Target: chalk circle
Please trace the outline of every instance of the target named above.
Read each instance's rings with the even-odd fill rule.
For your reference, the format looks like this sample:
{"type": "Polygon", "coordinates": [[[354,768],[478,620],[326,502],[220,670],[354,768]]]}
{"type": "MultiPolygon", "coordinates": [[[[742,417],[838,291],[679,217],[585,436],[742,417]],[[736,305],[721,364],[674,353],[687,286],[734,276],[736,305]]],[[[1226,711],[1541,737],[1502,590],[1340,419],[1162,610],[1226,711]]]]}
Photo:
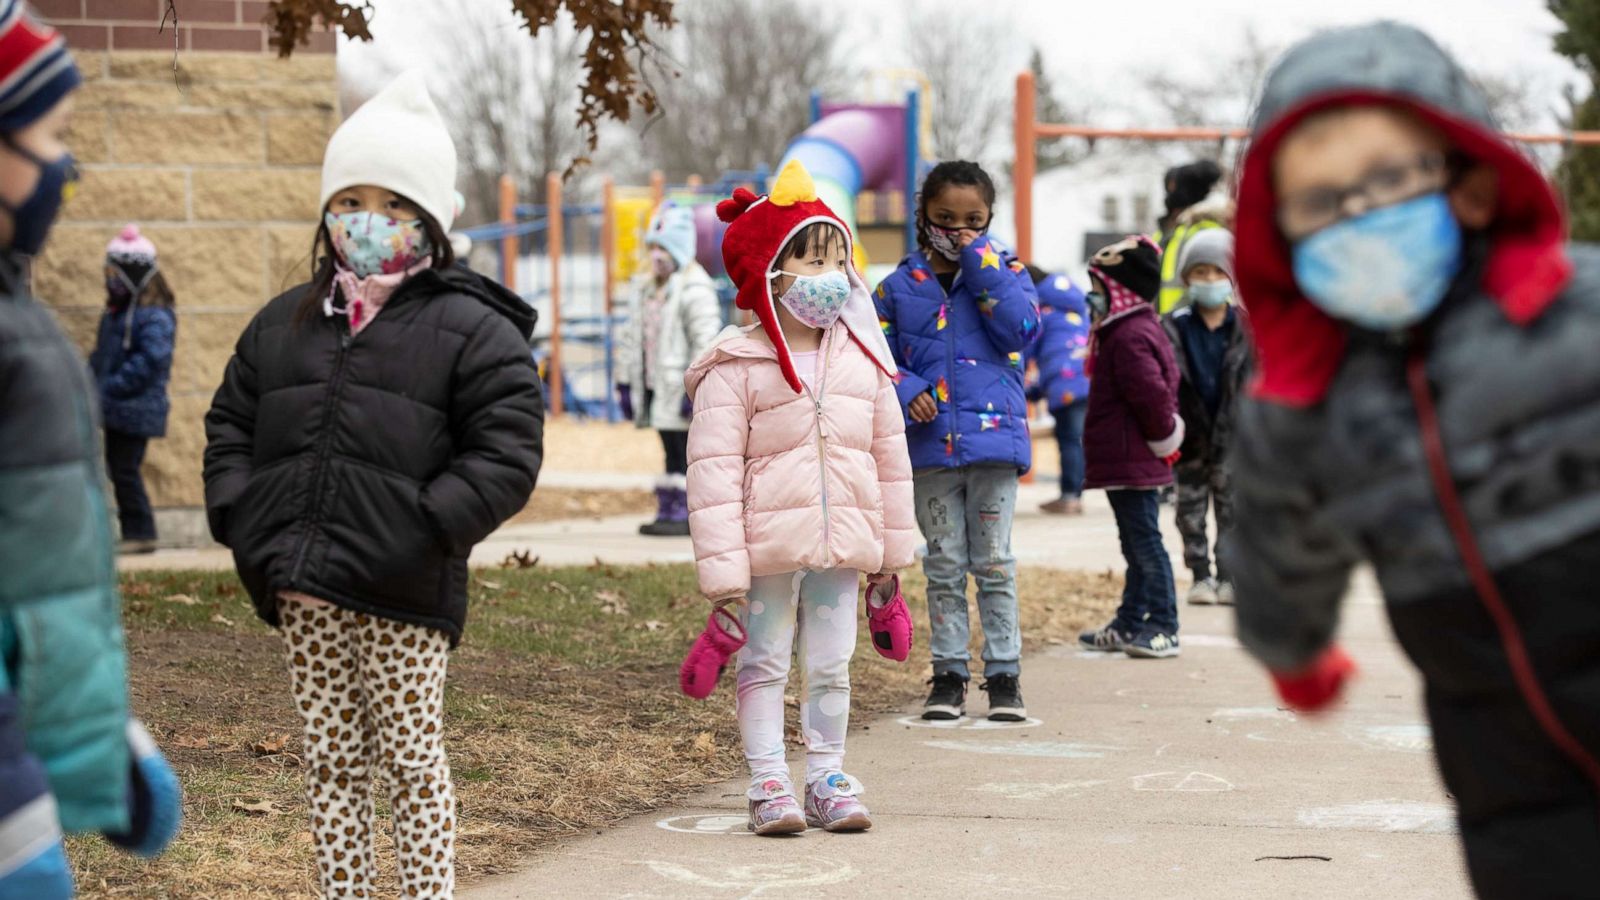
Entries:
{"type": "Polygon", "coordinates": [[[688,815],[672,817],[658,821],[656,827],[666,830],[681,833],[707,835],[752,835],[747,826],[749,820],[743,815],[714,814],[710,815],[688,815]]]}
{"type": "Polygon", "coordinates": [[[905,726],[946,730],[968,730],[977,731],[1021,729],[1037,727],[1043,724],[1042,720],[1030,717],[1022,721],[995,721],[984,718],[963,717],[955,720],[926,720],[913,715],[900,718],[897,722],[905,726]]]}
{"type": "Polygon", "coordinates": [[[1351,736],[1357,742],[1370,747],[1412,753],[1427,753],[1432,751],[1433,746],[1430,727],[1425,724],[1390,725],[1370,726],[1351,736]]]}

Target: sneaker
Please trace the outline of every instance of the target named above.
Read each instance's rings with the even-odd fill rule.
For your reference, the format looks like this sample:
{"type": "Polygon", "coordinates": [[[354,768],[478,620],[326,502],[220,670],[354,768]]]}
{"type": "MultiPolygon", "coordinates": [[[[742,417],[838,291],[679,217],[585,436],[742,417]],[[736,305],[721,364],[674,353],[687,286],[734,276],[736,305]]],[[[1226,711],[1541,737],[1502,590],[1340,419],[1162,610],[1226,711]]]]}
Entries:
{"type": "Polygon", "coordinates": [[[869,811],[855,795],[855,788],[848,776],[841,773],[833,773],[819,782],[806,786],[805,823],[812,827],[817,827],[829,832],[843,832],[864,831],[872,827],[872,822],[869,811]]]}
{"type": "Polygon", "coordinates": [[[1015,722],[1025,721],[1027,717],[1020,690],[1019,676],[1001,673],[987,679],[980,688],[988,694],[989,704],[988,719],[992,721],[1015,722]]]}
{"type": "Polygon", "coordinates": [[[1213,605],[1218,603],[1220,591],[1219,584],[1216,579],[1209,577],[1196,579],[1186,595],[1186,603],[1193,605],[1213,605]]]}
{"type": "Polygon", "coordinates": [[[1235,592],[1234,585],[1229,581],[1224,580],[1219,583],[1217,590],[1217,601],[1218,605],[1231,606],[1235,605],[1235,592]]]}
{"type": "Polygon", "coordinates": [[[135,555],[154,554],[157,549],[157,541],[153,539],[126,539],[118,542],[116,549],[118,555],[135,555]]]}
{"type": "Polygon", "coordinates": [[[1123,648],[1128,657],[1152,659],[1178,657],[1181,651],[1177,635],[1149,629],[1127,643],[1123,648]]]}
{"type": "Polygon", "coordinates": [[[1042,503],[1039,508],[1044,513],[1052,515],[1080,515],[1084,512],[1081,500],[1077,498],[1063,496],[1059,498],[1042,503]]]}
{"type": "Polygon", "coordinates": [[[790,786],[773,778],[762,785],[762,790],[768,795],[761,799],[750,799],[747,829],[757,835],[778,835],[801,833],[807,828],[806,817],[795,797],[790,786]]]}
{"type": "Polygon", "coordinates": [[[967,680],[954,673],[937,674],[928,682],[932,687],[925,704],[922,716],[923,720],[953,720],[961,718],[964,714],[964,704],[967,684],[967,680]]]}
{"type": "Polygon", "coordinates": [[[1118,630],[1113,623],[1096,630],[1081,633],[1079,637],[1079,644],[1081,648],[1094,651],[1111,652],[1120,652],[1133,637],[1131,633],[1118,630]]]}

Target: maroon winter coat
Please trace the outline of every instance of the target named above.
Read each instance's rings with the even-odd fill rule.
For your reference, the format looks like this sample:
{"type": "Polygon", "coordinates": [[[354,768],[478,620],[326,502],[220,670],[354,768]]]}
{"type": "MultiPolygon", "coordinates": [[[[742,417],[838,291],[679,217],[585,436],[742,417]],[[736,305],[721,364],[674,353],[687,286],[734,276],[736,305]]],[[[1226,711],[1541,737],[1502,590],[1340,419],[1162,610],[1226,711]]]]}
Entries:
{"type": "Polygon", "coordinates": [[[1177,449],[1183,439],[1183,424],[1176,411],[1180,373],[1170,346],[1153,308],[1146,305],[1104,322],[1098,330],[1083,441],[1086,466],[1085,488],[1158,488],[1173,482],[1172,468],[1161,458],[1177,449]]]}

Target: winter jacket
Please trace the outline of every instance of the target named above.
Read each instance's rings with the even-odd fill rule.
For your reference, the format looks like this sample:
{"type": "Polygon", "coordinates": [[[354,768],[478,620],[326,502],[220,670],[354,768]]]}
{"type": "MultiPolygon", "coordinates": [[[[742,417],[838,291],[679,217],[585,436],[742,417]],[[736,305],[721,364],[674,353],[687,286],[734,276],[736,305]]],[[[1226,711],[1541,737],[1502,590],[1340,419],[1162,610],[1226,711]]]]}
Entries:
{"type": "Polygon", "coordinates": [[[691,529],[701,593],[714,600],[746,594],[752,577],[806,569],[851,568],[870,573],[899,570],[913,563],[917,538],[910,465],[895,385],[839,324],[824,334],[814,389],[799,394],[786,382],[771,344],[758,338],[757,326],[726,328],[711,349],[690,368],[685,380],[695,408],[689,435],[688,497],[691,529]]]}
{"type": "Polygon", "coordinates": [[[961,467],[980,463],[1007,464],[1026,471],[1031,465],[1031,440],[1023,380],[1023,353],[1039,335],[1039,313],[1034,286],[1024,267],[987,235],[964,248],[953,288],[947,296],[923,253],[914,251],[879,285],[874,295],[878,314],[900,374],[898,397],[907,416],[907,440],[914,469],[961,467]],[[939,414],[929,423],[915,423],[909,417],[909,403],[921,394],[933,393],[939,414]]]}
{"type": "Polygon", "coordinates": [[[1172,483],[1172,470],[1164,458],[1179,448],[1184,437],[1184,424],[1177,412],[1178,366],[1153,307],[1145,303],[1120,316],[1104,320],[1098,327],[1083,442],[1085,458],[1085,488],[1155,488],[1172,483]]]}
{"type": "Polygon", "coordinates": [[[1215,418],[1195,386],[1190,359],[1183,342],[1181,322],[1198,314],[1188,305],[1162,320],[1163,326],[1171,346],[1181,377],[1178,393],[1178,411],[1185,424],[1185,436],[1181,449],[1182,459],[1180,465],[1219,465],[1223,463],[1232,444],[1238,398],[1243,396],[1253,363],[1247,316],[1242,308],[1233,308],[1233,325],[1219,377],[1220,400],[1215,418]]]}
{"type": "Polygon", "coordinates": [[[1065,275],[1055,275],[1036,285],[1040,307],[1041,326],[1039,339],[1026,351],[1025,358],[1033,361],[1038,369],[1037,392],[1051,410],[1058,410],[1088,399],[1089,380],[1086,368],[1088,353],[1090,318],[1083,292],[1065,275]]]}
{"type": "Polygon", "coordinates": [[[102,487],[104,478],[93,389],[78,352],[58,330],[51,314],[21,290],[21,260],[0,257],[0,661],[0,691],[14,691],[29,750],[43,762],[64,830],[72,832],[126,829],[128,777],[126,665],[109,514],[102,487]]]}
{"type": "Polygon", "coordinates": [[[638,426],[675,431],[687,430],[690,421],[683,414],[683,375],[691,363],[702,356],[722,327],[720,305],[711,278],[697,262],[690,261],[686,267],[674,273],[667,281],[653,371],[653,402],[647,409],[643,403],[644,391],[652,385],[644,370],[644,317],[642,313],[646,299],[656,288],[653,277],[645,275],[635,279],[628,320],[622,332],[617,383],[632,386],[637,400],[635,420],[638,426]]]}
{"type": "Polygon", "coordinates": [[[108,308],[101,318],[95,347],[90,357],[90,367],[98,384],[102,417],[106,429],[144,437],[162,437],[165,433],[170,404],[168,392],[176,330],[176,313],[168,306],[130,303],[120,308],[108,308]]]}
{"type": "Polygon", "coordinates": [[[1309,97],[1396,94],[1468,156],[1497,168],[1500,200],[1492,233],[1469,237],[1466,264],[1434,316],[1410,334],[1378,335],[1329,320],[1297,292],[1285,243],[1272,235],[1271,142],[1254,144],[1242,174],[1238,274],[1256,338],[1261,376],[1255,399],[1240,406],[1235,455],[1237,525],[1225,548],[1236,583],[1240,637],[1271,668],[1291,672],[1306,664],[1330,642],[1351,570],[1370,561],[1391,606],[1470,586],[1459,549],[1435,496],[1407,367],[1412,359],[1424,366],[1450,473],[1490,569],[1514,566],[1600,529],[1600,341],[1600,251],[1587,247],[1564,250],[1561,209],[1541,173],[1495,132],[1487,105],[1466,74],[1419,31],[1387,23],[1329,33],[1283,61],[1267,86],[1254,129],[1278,134],[1309,97]],[[1351,65],[1352,60],[1380,60],[1381,66],[1351,65]]]}
{"type": "Polygon", "coordinates": [[[213,536],[232,549],[237,567],[262,619],[276,626],[278,593],[299,591],[357,611],[443,630],[457,643],[466,617],[467,557],[472,547],[524,506],[536,480],[542,453],[543,396],[527,348],[536,315],[519,297],[469,271],[427,269],[399,286],[378,315],[352,338],[346,317],[315,314],[297,325],[295,312],[308,288],[298,287],[267,304],[242,333],[206,420],[205,476],[207,511],[213,536]]]}

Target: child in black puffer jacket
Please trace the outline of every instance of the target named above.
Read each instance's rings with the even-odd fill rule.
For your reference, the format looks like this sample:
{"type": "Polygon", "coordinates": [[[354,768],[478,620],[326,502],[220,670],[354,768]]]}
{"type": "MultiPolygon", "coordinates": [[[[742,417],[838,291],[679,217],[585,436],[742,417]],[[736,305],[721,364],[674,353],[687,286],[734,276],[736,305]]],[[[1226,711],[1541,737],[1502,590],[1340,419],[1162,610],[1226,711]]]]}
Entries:
{"type": "Polygon", "coordinates": [[[206,497],[212,532],[229,547],[260,616],[285,634],[294,699],[304,722],[307,793],[323,892],[329,896],[372,896],[371,769],[380,765],[389,777],[402,895],[448,898],[453,890],[454,801],[441,735],[447,651],[460,640],[467,598],[467,557],[473,546],[526,504],[540,465],[543,405],[528,347],[534,312],[516,296],[454,264],[446,233],[454,214],[455,153],[448,133],[419,76],[405,75],[360,108],[335,132],[325,155],[322,186],[324,218],[316,253],[326,261],[312,282],[271,301],[245,329],[207,418],[206,497]]]}

